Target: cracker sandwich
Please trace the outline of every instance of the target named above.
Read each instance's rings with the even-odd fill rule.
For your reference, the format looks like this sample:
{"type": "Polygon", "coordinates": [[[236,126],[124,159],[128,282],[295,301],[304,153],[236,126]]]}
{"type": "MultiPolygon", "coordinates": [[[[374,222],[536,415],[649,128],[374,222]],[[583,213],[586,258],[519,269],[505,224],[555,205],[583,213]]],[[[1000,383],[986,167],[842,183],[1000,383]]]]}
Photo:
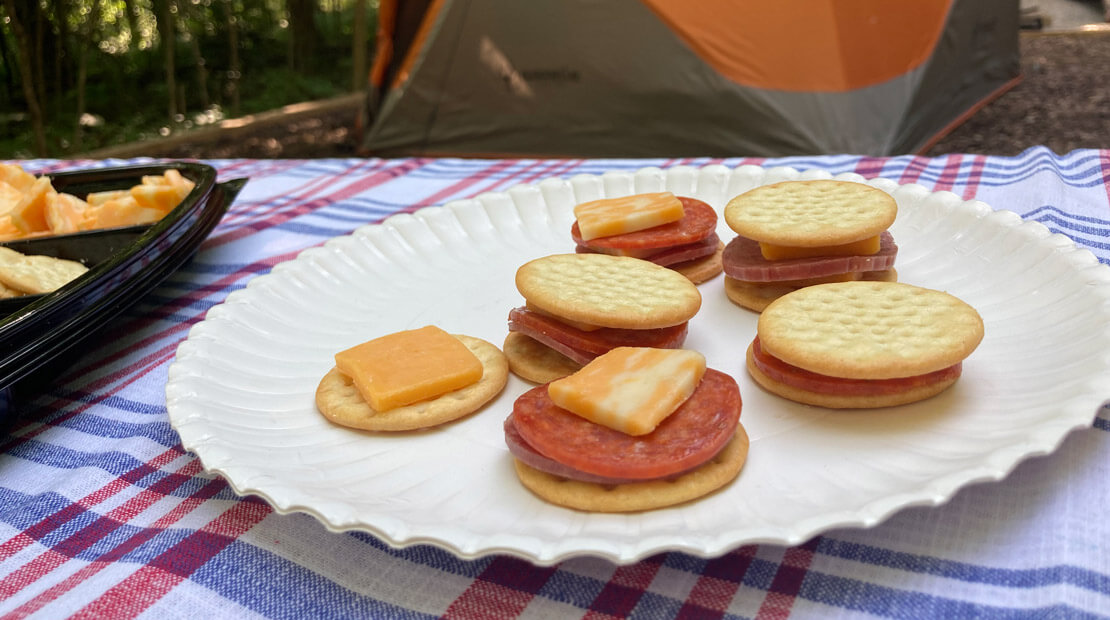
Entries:
{"type": "Polygon", "coordinates": [[[872,408],[902,405],[931,397],[953,386],[962,373],[963,361],[977,348],[985,333],[982,319],[973,307],[948,293],[897,282],[860,282],[815,285],[784,295],[767,306],[758,319],[757,335],[747,350],[747,369],[754,380],[768,391],[797,402],[831,408],[872,408]]]}
{"type": "Polygon", "coordinates": [[[595,200],[578,204],[574,209],[576,219],[571,229],[577,252],[605,254],[640,258],[678,271],[695,283],[701,283],[721,273],[723,244],[716,233],[717,212],[703,201],[665,191],[595,200]]]}
{"type": "Polygon", "coordinates": [[[750,441],[739,421],[742,405],[738,385],[730,375],[707,368],[703,355],[692,350],[619,347],[592,360],[576,373],[526,392],[518,398],[504,425],[505,437],[518,479],[537,497],[557,505],[590,512],[624,512],[650,510],[697,499],[734,481],[746,461],[750,441]]]}
{"type": "Polygon", "coordinates": [[[780,295],[814,284],[855,280],[896,281],[897,275],[893,268],[897,247],[888,229],[897,216],[897,204],[892,196],[881,190],[862,183],[835,180],[784,181],[755,188],[733,198],[724,209],[724,220],[738,235],[726,245],[723,255],[726,295],[737,305],[759,312],[780,295]]]}
{"type": "Polygon", "coordinates": [[[524,264],[516,271],[515,284],[525,301],[524,305],[511,310],[508,319],[509,332],[503,347],[512,372],[529,381],[545,383],[572,373],[599,355],[619,346],[678,348],[685,342],[689,321],[701,307],[701,296],[696,286],[684,275],[642,259],[587,253],[548,255],[524,264]]]}

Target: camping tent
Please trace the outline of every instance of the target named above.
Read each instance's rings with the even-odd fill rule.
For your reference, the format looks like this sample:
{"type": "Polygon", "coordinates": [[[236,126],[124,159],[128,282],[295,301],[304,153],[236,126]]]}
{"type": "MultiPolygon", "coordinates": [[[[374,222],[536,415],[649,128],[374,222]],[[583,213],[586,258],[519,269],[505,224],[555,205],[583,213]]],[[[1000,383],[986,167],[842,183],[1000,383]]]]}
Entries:
{"type": "Polygon", "coordinates": [[[372,68],[361,142],[363,153],[384,156],[409,155],[634,157],[641,156],[769,156],[832,153],[883,155],[922,151],[976,109],[1020,80],[1018,0],[381,0],[378,51],[372,68]]]}

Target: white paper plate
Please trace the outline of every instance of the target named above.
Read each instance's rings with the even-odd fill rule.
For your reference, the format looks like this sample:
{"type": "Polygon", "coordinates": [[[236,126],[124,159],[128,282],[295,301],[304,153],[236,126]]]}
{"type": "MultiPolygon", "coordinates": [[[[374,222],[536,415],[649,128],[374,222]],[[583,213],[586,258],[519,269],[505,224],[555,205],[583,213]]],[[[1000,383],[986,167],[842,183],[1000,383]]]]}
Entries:
{"type": "MultiPolygon", "coordinates": [[[[741,420],[751,437],[750,459],[736,481],[721,492],[684,506],[631,515],[586,514],[549,505],[535,498],[517,482],[503,438],[502,422],[528,384],[513,377],[498,399],[471,417],[433,430],[392,435],[354,431],[329,424],[314,410],[314,389],[337,351],[385,333],[432,324],[502,344],[509,310],[522,302],[512,282],[517,265],[537,256],[574,251],[569,234],[573,204],[594,198],[666,189],[703,199],[720,211],[730,197],[757,185],[795,178],[829,178],[827,172],[709,166],[555,179],[395,217],[307,251],[233,293],[191,330],[170,368],[166,394],[170,421],[206,469],[225,477],[239,494],[258,494],[281,512],[309,512],[333,530],[365,530],[393,545],[433,544],[466,558],[505,552],[545,565],[578,555],[600,556],[624,564],[666,550],[713,557],[745,543],[798,544],[831,527],[872,526],[906,505],[942,503],[968,483],[1001,479],[1026,457],[1052,452],[1070,430],[1090,425],[1110,389],[1110,269],[1062,235],[985,204],[884,180],[866,181],[895,195],[901,208],[892,231],[900,247],[899,280],[953,293],[979,309],[987,331],[956,386],[931,400],[897,409],[836,412],[794,404],[762,392],[744,371],[744,351],[754,335],[756,316],[726,300],[721,277],[702,285],[703,307],[692,321],[686,346],[704,352],[710,366],[736,376],[745,402],[741,420]]],[[[735,236],[721,221],[719,231],[725,241],[735,236]]]]}

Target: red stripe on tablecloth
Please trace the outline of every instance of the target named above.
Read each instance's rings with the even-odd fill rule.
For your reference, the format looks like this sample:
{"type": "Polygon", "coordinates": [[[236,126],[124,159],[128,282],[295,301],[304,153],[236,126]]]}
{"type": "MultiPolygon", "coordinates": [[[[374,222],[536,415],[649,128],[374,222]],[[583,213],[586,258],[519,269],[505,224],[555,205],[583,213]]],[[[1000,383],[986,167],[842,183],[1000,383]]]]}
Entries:
{"type": "Polygon", "coordinates": [[[694,619],[719,618],[724,616],[753,560],[756,551],[758,547],[754,545],[748,545],[724,556],[708,560],[697,581],[691,590],[685,602],[676,615],[677,619],[694,619]]]}
{"type": "Polygon", "coordinates": [[[22,616],[29,615],[39,610],[65,593],[87,580],[151,539],[165,529],[170,527],[224,489],[227,485],[221,480],[212,480],[194,494],[185,498],[176,506],[149,526],[144,528],[114,548],[96,558],[89,564],[13,611],[11,615],[22,616]]]}
{"type": "Polygon", "coordinates": [[[913,156],[903,171],[900,182],[905,184],[916,183],[922,174],[928,167],[929,158],[918,156],[913,156]]]}
{"type": "MultiPolygon", "coordinates": [[[[402,209],[397,213],[411,213],[421,208],[438,204],[445,199],[489,178],[495,174],[513,166],[515,162],[508,160],[499,160],[493,165],[467,177],[427,197],[420,201],[402,209]]],[[[534,163],[523,170],[529,170],[538,165],[534,163]]]]}
{"type": "MultiPolygon", "coordinates": [[[[361,174],[372,174],[365,181],[372,179],[378,180],[384,174],[393,169],[378,162],[368,160],[360,166],[356,166],[337,174],[315,175],[299,186],[289,189],[279,196],[264,203],[251,205],[241,204],[231,210],[226,214],[221,222],[222,226],[231,226],[248,219],[260,212],[267,212],[275,208],[283,207],[291,204],[295,205],[345,178],[356,177],[361,174]]],[[[412,167],[412,162],[407,162],[395,167],[412,167]]],[[[388,175],[387,181],[397,177],[394,175],[388,175]]]]}
{"type": "Polygon", "coordinates": [[[986,158],[981,155],[969,155],[971,162],[962,195],[963,200],[972,200],[977,193],[982,177],[982,173],[985,167],[986,158]]]}
{"type": "Polygon", "coordinates": [[[136,617],[271,513],[272,509],[263,502],[238,502],[218,517],[153,559],[72,616],[74,618],[129,618],[136,617]]]}
{"type": "Polygon", "coordinates": [[[621,618],[628,617],[649,587],[659,570],[662,563],[650,559],[631,565],[617,567],[609,581],[590,605],[589,609],[583,619],[598,619],[610,617],[621,618]]]}
{"type": "Polygon", "coordinates": [[[519,180],[520,183],[534,183],[542,180],[546,178],[556,177],[562,175],[584,163],[584,160],[578,159],[576,160],[563,160],[557,161],[547,167],[543,170],[534,172],[533,174],[526,176],[519,180]]]}
{"type": "Polygon", "coordinates": [[[518,617],[554,572],[554,568],[535,567],[521,560],[507,557],[496,557],[490,563],[467,589],[451,603],[442,617],[448,620],[474,620],[493,617],[518,617]]]}
{"type": "MultiPolygon", "coordinates": [[[[407,160],[398,166],[379,170],[330,194],[315,197],[310,200],[302,201],[303,197],[311,195],[316,189],[315,187],[285,201],[286,204],[294,204],[292,208],[281,210],[268,217],[252,221],[226,232],[221,232],[227,228],[235,225],[237,219],[229,219],[221,223],[221,227],[201,245],[202,250],[232,242],[263,230],[277,226],[288,221],[350,197],[409,173],[424,165],[424,160],[407,160]]],[[[324,185],[335,182],[337,177],[327,177],[312,185],[324,185]]],[[[351,175],[350,170],[341,176],[351,175]]],[[[238,219],[247,220],[246,216],[238,219]]]]}
{"type": "Polygon", "coordinates": [[[809,567],[812,562],[819,539],[815,538],[803,545],[787,549],[760,608],[755,617],[759,620],[784,620],[789,616],[796,597],[800,591],[809,567]]]}
{"type": "Polygon", "coordinates": [[[28,527],[24,531],[0,545],[0,561],[5,560],[79,515],[84,513],[88,507],[94,506],[114,496],[137,480],[158,470],[182,454],[173,448],[158,455],[152,459],[114,479],[104,486],[66,506],[57,512],[28,527]]]}
{"type": "Polygon", "coordinates": [[[1101,181],[1107,194],[1108,207],[1110,204],[1110,149],[1104,149],[1099,151],[1100,155],[1099,156],[1102,174],[1101,181]]]}
{"type": "Polygon", "coordinates": [[[945,156],[945,164],[934,186],[934,191],[951,191],[955,184],[962,166],[963,157],[959,154],[950,154],[945,156]]]}
{"type": "Polygon", "coordinates": [[[867,178],[872,178],[881,176],[885,161],[884,159],[872,157],[862,157],[857,161],[854,172],[867,178]]]}
{"type": "MultiPolygon", "coordinates": [[[[129,355],[134,351],[141,350],[160,340],[189,329],[205,317],[203,312],[193,317],[171,325],[125,348],[95,360],[88,366],[72,369],[63,377],[62,382],[67,383],[73,381],[94,369],[114,362],[129,355]]],[[[225,291],[229,286],[247,275],[271,269],[275,265],[295,257],[298,252],[290,252],[253,263],[206,286],[201,290],[225,291]]],[[[167,314],[151,311],[130,322],[125,328],[127,333],[140,332],[148,326],[164,319],[167,314]]],[[[171,307],[170,313],[185,307],[193,301],[204,299],[208,295],[201,293],[189,293],[171,301],[160,308],[171,307]]],[[[170,346],[176,348],[184,338],[173,341],[170,346]]]]}
{"type": "Polygon", "coordinates": [[[102,516],[97,518],[76,532],[55,544],[48,550],[0,580],[0,599],[9,597],[56,569],[70,559],[75,557],[171,493],[202,470],[197,460],[189,460],[178,471],[166,476],[102,516]]]}

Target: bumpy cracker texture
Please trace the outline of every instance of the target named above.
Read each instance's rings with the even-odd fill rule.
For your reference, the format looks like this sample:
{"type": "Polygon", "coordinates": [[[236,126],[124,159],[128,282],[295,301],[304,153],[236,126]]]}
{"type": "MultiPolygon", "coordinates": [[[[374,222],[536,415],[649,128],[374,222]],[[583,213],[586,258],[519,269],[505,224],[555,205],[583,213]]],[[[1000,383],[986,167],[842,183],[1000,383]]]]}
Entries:
{"type": "Polygon", "coordinates": [[[695,285],[679,272],[639,259],[598,254],[559,254],[536,259],[521,266],[516,273],[516,286],[527,301],[542,310],[560,317],[604,327],[639,329],[661,328],[683,323],[695,315],[701,305],[701,296],[695,285]]]}
{"type": "Polygon", "coordinates": [[[367,403],[349,378],[334,367],[321,380],[316,393],[316,405],[321,414],[336,424],[370,431],[401,431],[425,428],[449,422],[474,412],[501,392],[508,380],[508,363],[499,348],[483,340],[465,335],[453,334],[476,355],[483,365],[483,376],[478,382],[438,397],[379,413],[367,403]]]}
{"type": "Polygon", "coordinates": [[[896,220],[897,204],[893,197],[883,191],[861,183],[830,180],[810,181],[789,181],[758,187],[733,198],[725,207],[723,216],[727,224],[740,235],[757,241],[789,246],[810,247],[845,244],[875,236],[888,228],[896,220]]]}
{"type": "Polygon", "coordinates": [[[644,511],[683,503],[699,498],[724,486],[736,478],[746,461],[750,441],[743,427],[738,426],[734,437],[713,459],[693,471],[673,479],[613,485],[605,485],[571,480],[540,471],[513,459],[516,472],[523,485],[540,498],[554,504],[583,511],[612,513],[644,511]]]}
{"type": "Polygon", "coordinates": [[[581,365],[555,350],[519,332],[509,332],[503,344],[503,351],[508,361],[511,372],[528,381],[539,384],[544,384],[569,375],[581,369],[581,365]]]}
{"type": "Polygon", "coordinates": [[[788,363],[821,374],[845,378],[878,379],[913,376],[945,368],[963,360],[977,347],[984,334],[983,322],[976,310],[958,298],[943,292],[896,282],[871,282],[859,281],[811,286],[780,297],[769,305],[760,316],[757,329],[764,351],[788,363]]]}
{"type": "Polygon", "coordinates": [[[39,294],[51,292],[59,288],[88,271],[87,267],[79,262],[40,255],[24,255],[6,248],[0,248],[5,251],[0,254],[0,285],[27,294],[39,294]]]}

